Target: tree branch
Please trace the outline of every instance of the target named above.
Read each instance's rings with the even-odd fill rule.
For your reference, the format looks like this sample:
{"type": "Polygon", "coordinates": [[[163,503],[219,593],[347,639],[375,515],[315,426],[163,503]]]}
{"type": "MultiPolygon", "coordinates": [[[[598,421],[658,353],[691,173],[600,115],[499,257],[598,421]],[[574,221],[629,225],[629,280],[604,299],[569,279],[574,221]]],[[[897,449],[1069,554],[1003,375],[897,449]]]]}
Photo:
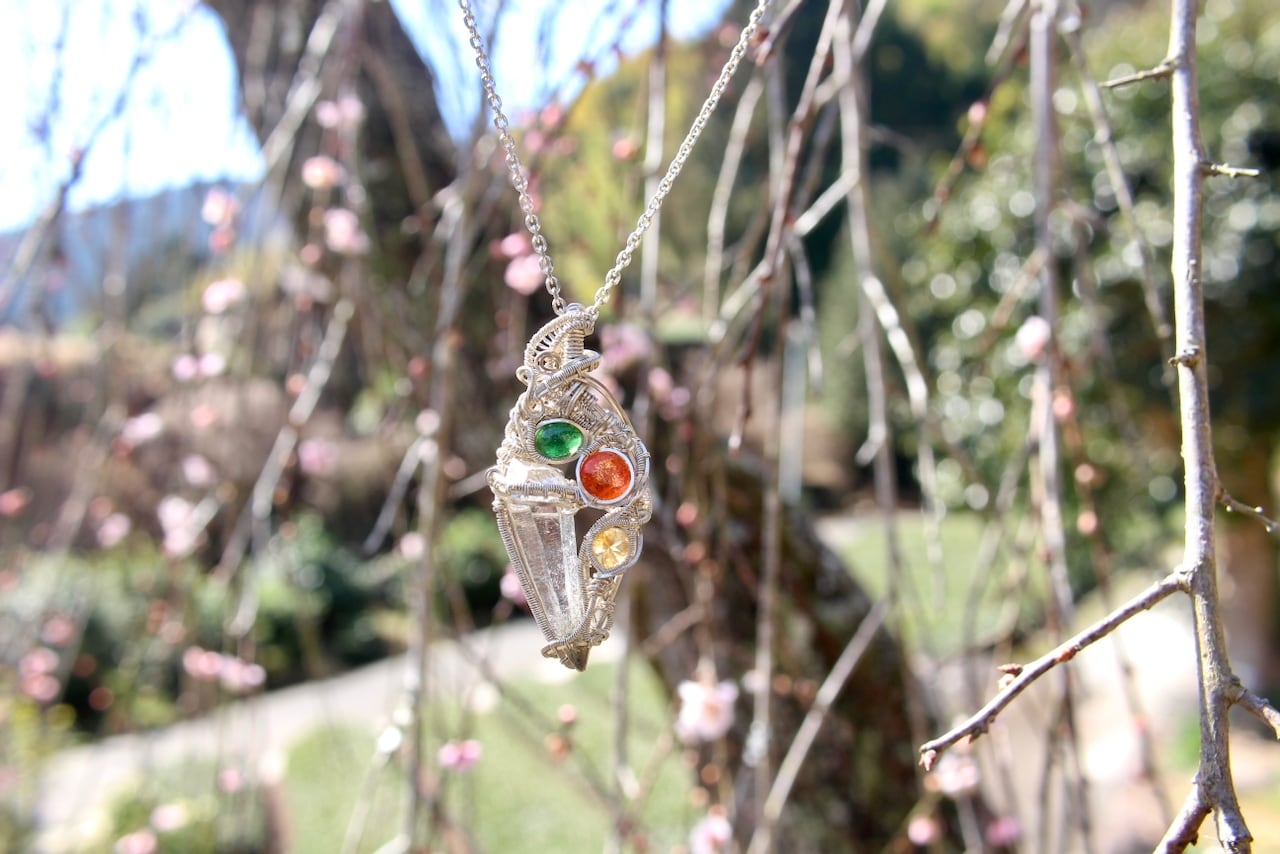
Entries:
{"type": "Polygon", "coordinates": [[[1073,659],[1080,651],[1109,634],[1133,616],[1152,607],[1175,592],[1186,588],[1187,578],[1181,571],[1175,571],[1149,587],[1124,605],[1027,665],[1006,665],[1001,668],[1006,674],[1013,677],[990,701],[961,724],[944,734],[922,745],[919,749],[921,763],[926,770],[931,768],[941,752],[966,738],[972,740],[986,732],[999,714],[1010,702],[1040,677],[1057,666],[1073,659]]]}

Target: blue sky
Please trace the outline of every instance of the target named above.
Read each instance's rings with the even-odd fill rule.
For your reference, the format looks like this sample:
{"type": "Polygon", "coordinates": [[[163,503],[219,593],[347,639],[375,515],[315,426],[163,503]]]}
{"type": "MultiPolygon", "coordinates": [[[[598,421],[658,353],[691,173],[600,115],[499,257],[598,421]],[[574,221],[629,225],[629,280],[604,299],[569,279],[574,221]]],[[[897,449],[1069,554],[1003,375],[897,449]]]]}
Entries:
{"type": "MultiPolygon", "coordinates": [[[[0,123],[0,232],[21,228],[38,214],[70,172],[72,153],[93,141],[69,203],[74,210],[127,195],[145,195],[200,179],[254,179],[262,170],[255,137],[237,114],[232,63],[218,18],[200,5],[182,0],[0,0],[0,78],[8,83],[10,119],[0,123]],[[102,125],[125,90],[124,115],[102,125]],[[130,67],[140,53],[144,59],[126,88],[130,67]],[[139,39],[139,31],[162,36],[139,39]]],[[[618,40],[625,54],[645,49],[657,36],[656,3],[643,0],[509,0],[492,52],[500,93],[513,114],[544,104],[560,84],[578,79],[572,68],[584,57],[604,57],[598,70],[606,74],[613,62],[606,47],[618,40]],[[639,11],[618,39],[623,18],[614,9],[630,10],[639,2],[639,11]],[[540,51],[538,33],[550,34],[540,51]]],[[[478,81],[455,0],[391,0],[407,29],[438,73],[441,109],[454,134],[462,134],[479,103],[478,81]]],[[[729,0],[680,0],[670,3],[671,29],[677,39],[696,36],[718,21],[729,0]]],[[[483,24],[497,4],[474,0],[483,24]]]]}

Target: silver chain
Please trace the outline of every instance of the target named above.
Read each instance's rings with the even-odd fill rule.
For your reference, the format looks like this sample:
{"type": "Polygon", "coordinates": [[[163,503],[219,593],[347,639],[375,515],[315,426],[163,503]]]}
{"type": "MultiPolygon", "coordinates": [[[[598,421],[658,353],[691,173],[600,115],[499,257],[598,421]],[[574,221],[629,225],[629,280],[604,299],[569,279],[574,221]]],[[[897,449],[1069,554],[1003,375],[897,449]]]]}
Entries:
{"type": "MultiPolygon", "coordinates": [[[[592,305],[586,310],[593,316],[597,316],[621,280],[623,273],[689,157],[695,144],[746,53],[771,0],[758,0],[719,76],[643,212],[596,293],[592,305]]],[[[528,192],[529,181],[522,167],[496,87],[491,65],[469,0],[458,0],[481,77],[481,81],[505,157],[511,183],[517,194],[524,220],[556,313],[563,314],[567,308],[532,199],[528,192]]]]}

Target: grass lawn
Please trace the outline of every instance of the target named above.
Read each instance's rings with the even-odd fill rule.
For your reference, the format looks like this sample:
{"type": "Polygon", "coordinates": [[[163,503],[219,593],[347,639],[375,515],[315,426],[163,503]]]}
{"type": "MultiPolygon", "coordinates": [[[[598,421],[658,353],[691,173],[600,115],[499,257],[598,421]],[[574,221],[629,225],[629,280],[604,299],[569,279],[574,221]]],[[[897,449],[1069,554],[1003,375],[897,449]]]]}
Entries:
{"type": "MultiPolygon", "coordinates": [[[[441,797],[448,817],[464,830],[479,851],[601,851],[612,826],[610,809],[596,788],[611,792],[617,788],[609,773],[613,739],[609,701],[618,665],[598,661],[582,675],[562,684],[514,683],[488,712],[466,712],[459,702],[439,698],[430,706],[428,732],[431,767],[440,744],[449,739],[475,738],[483,745],[483,756],[469,771],[440,771],[441,797]],[[568,703],[576,710],[576,723],[566,728],[557,723],[557,711],[568,703]],[[548,736],[566,737],[559,752],[550,748],[548,736]]],[[[359,851],[373,852],[401,831],[403,773],[394,763],[380,771],[371,771],[375,734],[331,727],[302,738],[289,754],[284,783],[285,806],[290,819],[290,850],[321,853],[341,850],[352,812],[363,791],[367,813],[359,851]]],[[[701,813],[690,805],[688,796],[692,781],[678,746],[671,748],[667,706],[656,679],[639,663],[631,672],[630,734],[628,749],[640,792],[628,807],[631,822],[642,828],[654,850],[665,850],[684,840],[701,813]]]]}
{"type": "MultiPolygon", "coordinates": [[[[1038,575],[1024,581],[1003,551],[989,573],[980,576],[977,564],[985,523],[977,514],[949,512],[939,526],[943,558],[939,567],[930,562],[923,518],[918,511],[902,511],[895,517],[903,574],[897,581],[901,605],[899,612],[902,630],[912,648],[940,659],[1004,633],[1020,610],[1039,596],[1043,585],[1038,575]]],[[[890,567],[884,526],[876,514],[843,521],[823,532],[852,569],[856,578],[875,596],[883,596],[889,591],[890,567]]]]}

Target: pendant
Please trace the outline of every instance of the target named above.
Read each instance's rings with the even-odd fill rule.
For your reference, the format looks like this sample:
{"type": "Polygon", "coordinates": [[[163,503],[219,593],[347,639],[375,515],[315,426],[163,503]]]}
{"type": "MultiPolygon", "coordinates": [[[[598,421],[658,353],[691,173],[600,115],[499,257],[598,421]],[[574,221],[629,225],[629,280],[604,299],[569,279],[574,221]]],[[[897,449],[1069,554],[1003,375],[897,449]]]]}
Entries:
{"type": "Polygon", "coordinates": [[[573,305],[539,330],[529,342],[517,378],[527,386],[512,409],[495,465],[488,474],[498,529],[536,621],[548,643],[541,652],[578,671],[585,669],[590,649],[608,637],[614,618],[614,605],[622,575],[637,559],[641,550],[641,527],[651,517],[652,501],[648,487],[650,456],[615,397],[589,373],[598,366],[601,354],[584,348],[585,337],[593,331],[596,318],[580,305],[573,305]],[[604,511],[578,542],[575,521],[578,511],[588,508],[604,511]]]}

